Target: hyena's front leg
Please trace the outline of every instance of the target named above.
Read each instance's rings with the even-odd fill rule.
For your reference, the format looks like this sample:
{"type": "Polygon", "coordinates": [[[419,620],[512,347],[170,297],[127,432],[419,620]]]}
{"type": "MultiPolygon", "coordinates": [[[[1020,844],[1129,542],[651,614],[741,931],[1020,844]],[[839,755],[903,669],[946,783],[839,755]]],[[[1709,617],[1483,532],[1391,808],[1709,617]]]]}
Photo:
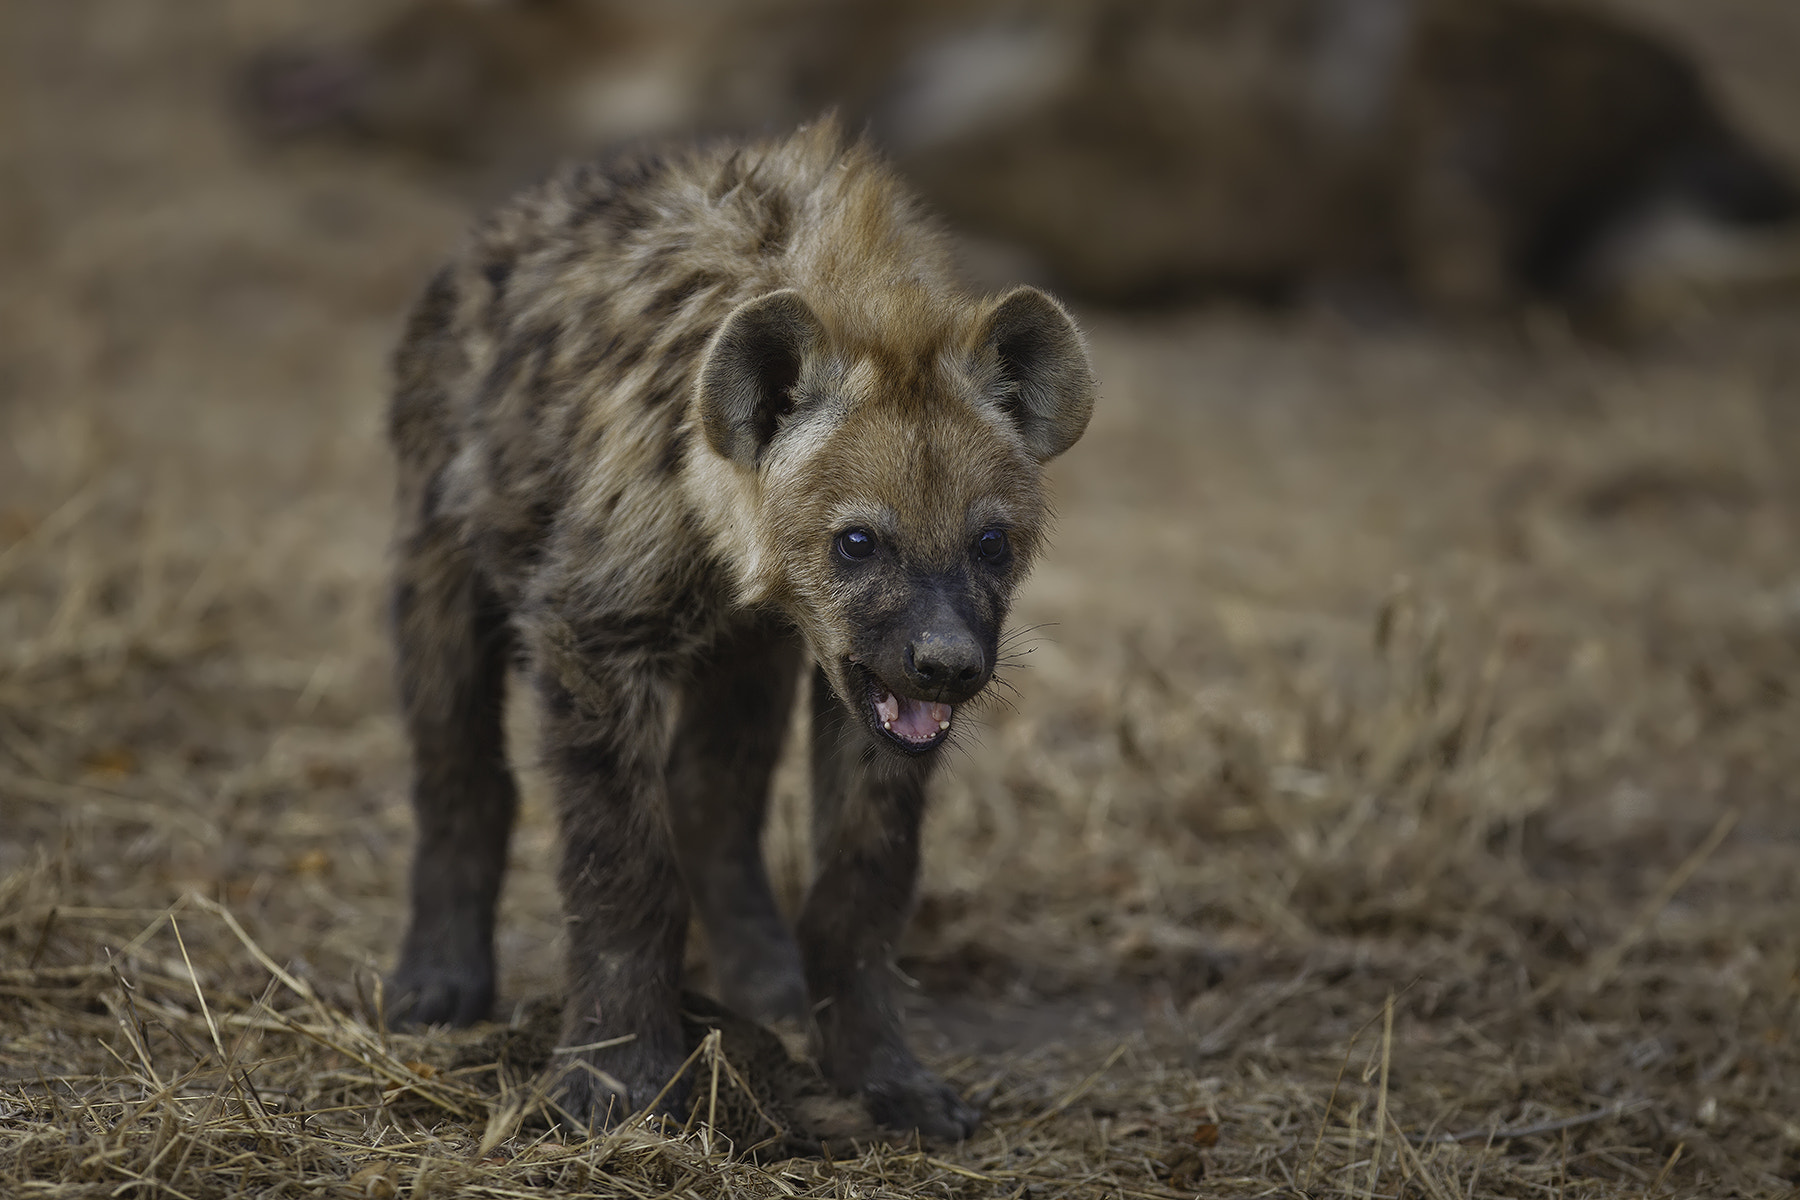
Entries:
{"type": "Polygon", "coordinates": [[[721,998],[730,1007],[759,1021],[805,1020],[807,1000],[799,953],[771,892],[760,842],[771,778],[789,724],[800,651],[790,631],[760,623],[723,638],[686,682],[668,772],[671,818],[687,884],[706,931],[710,961],[721,998]]]}
{"type": "MultiPolygon", "coordinates": [[[[567,984],[562,1036],[552,1068],[564,1073],[554,1099],[576,1122],[602,1128],[652,1103],[685,1058],[677,1001],[689,908],[668,829],[664,782],[671,687],[662,677],[614,671],[568,679],[569,664],[559,671],[553,661],[540,667],[539,682],[544,699],[543,759],[554,783],[561,834],[560,888],[567,934],[567,984]]],[[[667,1112],[681,1112],[686,1081],[670,1089],[660,1108],[667,1112]]]]}
{"type": "Polygon", "coordinates": [[[488,1016],[494,996],[493,934],[496,908],[516,806],[516,788],[505,758],[502,712],[504,685],[512,641],[503,612],[464,554],[449,523],[427,514],[420,527],[402,540],[397,561],[393,616],[397,648],[398,686],[413,756],[412,799],[418,836],[411,875],[411,916],[396,972],[388,984],[387,1013],[393,1022],[467,1025],[488,1016]]]}
{"type": "Polygon", "coordinates": [[[920,1064],[905,1042],[894,994],[892,956],[909,914],[919,866],[919,842],[930,759],[907,762],[871,758],[866,733],[843,710],[822,673],[815,671],[812,700],[813,780],[817,874],[798,927],[817,1029],[821,1067],[840,1092],[862,1095],[875,1121],[894,1129],[916,1129],[933,1138],[960,1140],[974,1131],[980,1116],[948,1084],[920,1064]]]}

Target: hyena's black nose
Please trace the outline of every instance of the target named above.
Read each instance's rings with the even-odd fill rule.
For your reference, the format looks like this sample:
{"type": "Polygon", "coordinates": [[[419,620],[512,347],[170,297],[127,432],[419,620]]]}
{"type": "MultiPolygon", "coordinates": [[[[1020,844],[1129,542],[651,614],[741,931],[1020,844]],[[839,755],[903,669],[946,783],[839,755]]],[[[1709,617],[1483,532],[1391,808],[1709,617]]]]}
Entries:
{"type": "Polygon", "coordinates": [[[926,631],[915,636],[906,648],[904,664],[908,679],[917,687],[930,693],[971,694],[983,681],[985,659],[981,648],[973,635],[965,631],[948,632],[926,631]]]}

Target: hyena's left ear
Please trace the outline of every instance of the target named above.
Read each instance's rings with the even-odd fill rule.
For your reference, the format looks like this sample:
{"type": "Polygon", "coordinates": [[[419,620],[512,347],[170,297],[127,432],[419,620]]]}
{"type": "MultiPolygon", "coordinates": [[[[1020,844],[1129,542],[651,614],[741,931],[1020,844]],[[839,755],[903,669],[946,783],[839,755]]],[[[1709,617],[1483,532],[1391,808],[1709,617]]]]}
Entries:
{"type": "Polygon", "coordinates": [[[825,334],[819,319],[796,290],[784,289],[744,302],[726,318],[712,340],[701,367],[697,388],[699,410],[707,440],[715,452],[745,467],[753,467],[793,404],[793,392],[808,353],[821,343],[825,334]]]}
{"type": "Polygon", "coordinates": [[[1095,401],[1096,385],[1083,337],[1060,304],[1036,288],[1018,287],[1003,296],[979,327],[979,344],[996,355],[1001,376],[1009,391],[1001,403],[1033,454],[1040,462],[1052,458],[1073,446],[1085,429],[1095,401]]]}

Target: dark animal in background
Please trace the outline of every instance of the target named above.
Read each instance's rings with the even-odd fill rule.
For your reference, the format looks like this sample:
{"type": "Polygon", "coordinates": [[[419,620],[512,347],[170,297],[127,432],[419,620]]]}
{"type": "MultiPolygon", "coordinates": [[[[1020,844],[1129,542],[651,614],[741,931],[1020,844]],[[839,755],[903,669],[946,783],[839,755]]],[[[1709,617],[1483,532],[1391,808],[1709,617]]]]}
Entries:
{"type": "Polygon", "coordinates": [[[410,926],[392,983],[397,1019],[464,1024],[487,1016],[494,994],[493,923],[516,796],[501,737],[507,667],[521,656],[542,708],[542,757],[553,779],[562,833],[559,878],[568,925],[567,1076],[559,1102],[576,1119],[614,1119],[652,1101],[684,1058],[676,1002],[690,899],[704,926],[721,998],[755,1018],[810,1021],[824,1074],[886,1125],[956,1139],[975,1127],[976,1113],[906,1048],[889,967],[914,891],[926,781],[963,711],[992,678],[1010,597],[1044,542],[1047,514],[1040,466],[1082,435],[1096,389],[1081,336],[1057,303],[1030,287],[975,301],[953,287],[940,232],[876,155],[826,121],[783,140],[651,153],[567,170],[484,219],[416,307],[400,350],[391,430],[401,465],[395,618],[400,687],[414,753],[417,833],[410,926]],[[810,661],[816,876],[793,935],[773,902],[758,848],[769,784],[803,664],[810,661]]]}
{"type": "Polygon", "coordinates": [[[1096,7],[1077,21],[994,27],[933,48],[877,120],[906,172],[956,222],[1034,250],[1059,282],[1101,300],[1134,301],[1210,287],[1284,296],[1318,283],[1389,281],[1422,300],[1453,308],[1495,308],[1538,297],[1586,298],[1596,253],[1630,228],[1676,207],[1721,225],[1759,225],[1793,217],[1797,196],[1780,172],[1734,134],[1717,112],[1694,68],[1667,47],[1611,18],[1570,6],[1515,0],[1136,0],[1096,7]],[[980,54],[1011,67],[1030,102],[944,103],[980,54]]]}
{"type": "Polygon", "coordinates": [[[245,110],[258,134],[271,140],[325,134],[372,149],[407,153],[509,191],[566,155],[583,154],[644,134],[675,133],[685,126],[688,53],[678,20],[680,4],[633,5],[577,0],[409,0],[354,42],[320,46],[299,41],[269,47],[256,57],[245,74],[245,110]]]}
{"type": "Polygon", "coordinates": [[[1731,129],[1692,63],[1655,37],[1603,12],[1537,0],[1067,0],[1050,4],[787,0],[639,8],[587,0],[418,0],[362,47],[270,59],[253,72],[254,107],[273,126],[327,128],[515,174],[524,160],[646,133],[782,128],[834,105],[868,128],[930,202],[964,229],[1025,251],[1047,279],[1097,301],[1138,302],[1225,291],[1282,299],[1323,287],[1386,290],[1450,309],[1495,309],[1546,297],[1600,305],[1657,266],[1661,234],[1695,225],[1718,241],[1793,219],[1800,203],[1785,173],[1731,129]]]}

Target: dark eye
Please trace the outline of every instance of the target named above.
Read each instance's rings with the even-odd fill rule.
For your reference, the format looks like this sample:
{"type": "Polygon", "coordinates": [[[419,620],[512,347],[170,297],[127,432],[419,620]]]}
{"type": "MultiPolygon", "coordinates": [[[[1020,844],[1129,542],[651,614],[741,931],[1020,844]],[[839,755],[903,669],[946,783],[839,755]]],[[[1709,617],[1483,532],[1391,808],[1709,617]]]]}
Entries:
{"type": "Polygon", "coordinates": [[[852,528],[839,534],[835,540],[835,549],[841,557],[851,560],[864,560],[873,555],[876,549],[875,537],[869,531],[859,528],[852,528]]]}
{"type": "Polygon", "coordinates": [[[1005,560],[1009,552],[1009,541],[1004,531],[999,529],[988,529],[977,538],[976,549],[981,558],[988,563],[998,563],[1005,560]]]}

